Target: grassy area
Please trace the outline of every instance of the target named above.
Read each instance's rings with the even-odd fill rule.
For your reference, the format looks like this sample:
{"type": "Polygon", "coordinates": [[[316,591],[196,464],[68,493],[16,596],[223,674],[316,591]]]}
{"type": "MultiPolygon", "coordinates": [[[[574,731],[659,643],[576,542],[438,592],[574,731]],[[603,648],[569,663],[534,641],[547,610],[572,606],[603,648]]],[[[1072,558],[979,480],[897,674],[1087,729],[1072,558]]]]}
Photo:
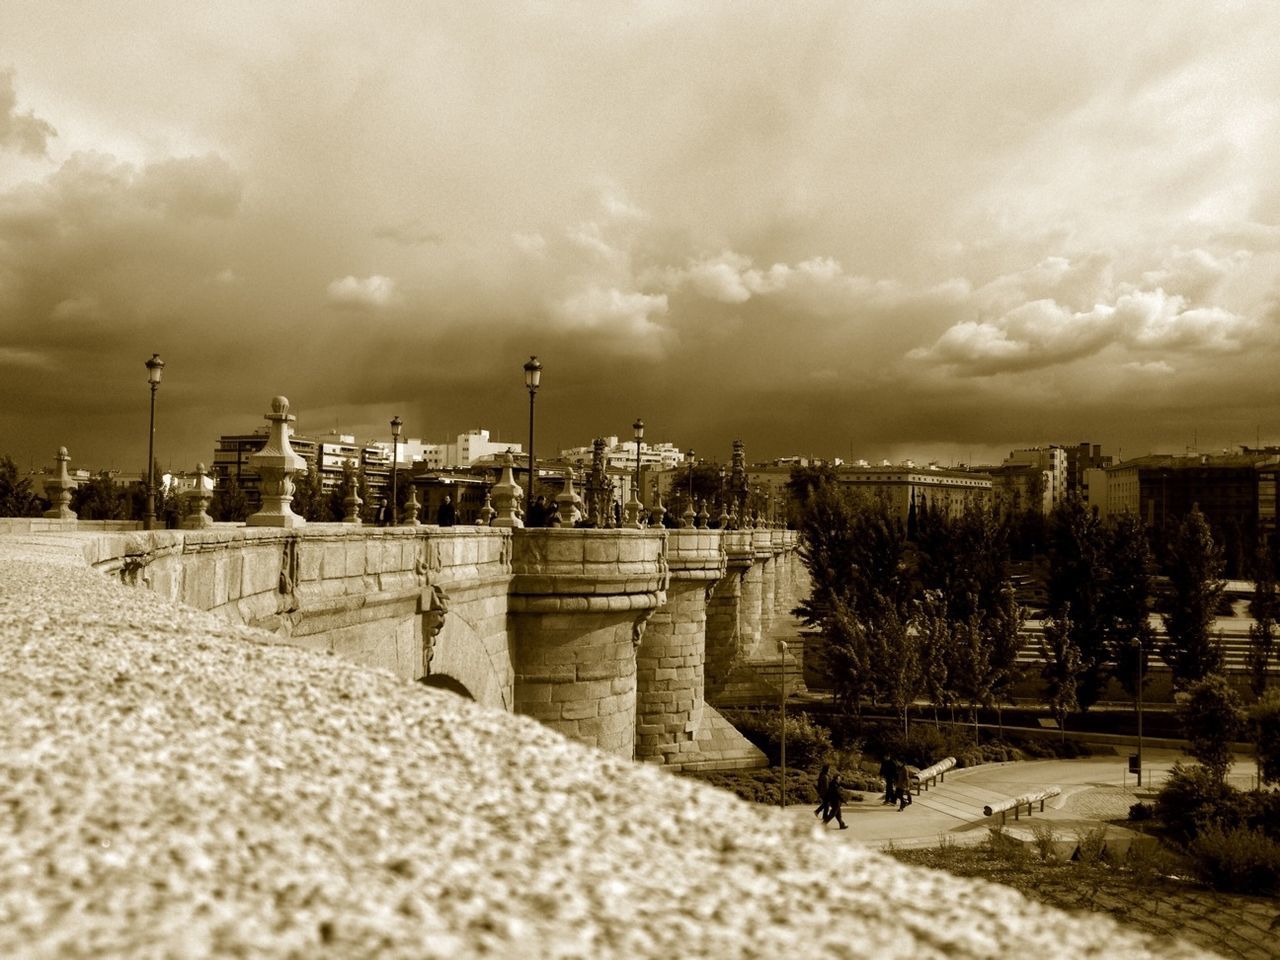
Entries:
{"type": "Polygon", "coordinates": [[[1060,862],[1005,844],[990,842],[975,846],[959,846],[944,842],[933,848],[885,851],[901,862],[943,870],[962,877],[982,879],[1018,889],[1024,896],[1060,909],[1107,913],[1121,923],[1160,938],[1180,938],[1224,955],[1261,958],[1274,956],[1276,929],[1280,927],[1280,902],[1274,899],[1216,892],[1188,879],[1185,861],[1163,848],[1115,863],[1088,853],[1079,861],[1060,862]]]}

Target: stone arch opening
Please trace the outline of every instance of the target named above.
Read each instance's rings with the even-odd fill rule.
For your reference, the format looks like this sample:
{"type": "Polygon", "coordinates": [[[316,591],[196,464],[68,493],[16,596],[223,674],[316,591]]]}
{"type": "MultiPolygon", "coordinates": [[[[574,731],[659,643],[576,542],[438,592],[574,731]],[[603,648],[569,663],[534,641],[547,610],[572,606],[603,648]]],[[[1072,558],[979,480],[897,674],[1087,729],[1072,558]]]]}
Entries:
{"type": "Polygon", "coordinates": [[[426,686],[451,692],[474,702],[476,698],[465,685],[456,679],[446,674],[431,674],[419,678],[418,682],[426,686]]]}

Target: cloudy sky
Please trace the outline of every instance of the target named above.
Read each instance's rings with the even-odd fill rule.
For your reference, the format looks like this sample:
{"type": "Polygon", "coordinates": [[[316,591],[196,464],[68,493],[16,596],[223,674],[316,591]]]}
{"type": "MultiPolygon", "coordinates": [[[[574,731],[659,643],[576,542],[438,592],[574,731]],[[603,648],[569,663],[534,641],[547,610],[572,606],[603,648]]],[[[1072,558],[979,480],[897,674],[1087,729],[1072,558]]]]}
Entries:
{"type": "Polygon", "coordinates": [[[302,431],[382,435],[396,413],[412,435],[438,440],[475,425],[519,441],[528,417],[520,364],[535,352],[546,366],[538,401],[539,449],[587,443],[645,417],[649,434],[723,458],[737,435],[754,458],[798,453],[984,460],[1022,443],[1095,441],[1125,455],[1280,438],[1280,6],[1267,3],[489,3],[393,4],[9,0],[0,5],[0,451],[41,463],[64,443],[80,465],[132,468],[146,458],[146,357],[158,351],[168,364],[160,396],[156,455],[178,469],[210,457],[217,434],[253,429],[275,393],[289,395],[302,431]]]}

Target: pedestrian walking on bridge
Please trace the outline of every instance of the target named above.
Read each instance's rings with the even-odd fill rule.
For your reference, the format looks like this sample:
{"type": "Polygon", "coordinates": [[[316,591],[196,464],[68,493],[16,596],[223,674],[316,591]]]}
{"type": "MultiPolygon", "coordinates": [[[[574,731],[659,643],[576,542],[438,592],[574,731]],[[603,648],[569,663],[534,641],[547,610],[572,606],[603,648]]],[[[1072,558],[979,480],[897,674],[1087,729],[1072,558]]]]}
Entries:
{"type": "Polygon", "coordinates": [[[823,824],[825,825],[833,819],[837,821],[840,829],[848,829],[842,817],[843,788],[838,770],[830,776],[825,797],[826,803],[826,811],[823,816],[823,824]]]}

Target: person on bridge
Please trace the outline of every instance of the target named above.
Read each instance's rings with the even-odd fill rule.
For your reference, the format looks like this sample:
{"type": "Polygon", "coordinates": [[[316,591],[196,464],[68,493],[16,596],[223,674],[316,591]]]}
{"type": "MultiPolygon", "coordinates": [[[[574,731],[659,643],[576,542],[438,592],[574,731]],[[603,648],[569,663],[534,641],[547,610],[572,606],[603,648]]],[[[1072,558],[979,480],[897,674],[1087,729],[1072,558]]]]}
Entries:
{"type": "Polygon", "coordinates": [[[897,764],[891,754],[885,753],[879,769],[879,775],[885,783],[885,795],[881,805],[893,805],[897,800],[896,792],[897,770],[897,764]]]}
{"type": "Polygon", "coordinates": [[[437,515],[436,520],[438,525],[444,527],[450,527],[454,525],[455,521],[455,509],[453,504],[449,495],[445,496],[437,511],[437,515]]]}
{"type": "Polygon", "coordinates": [[[823,815],[823,824],[825,825],[833,819],[837,821],[840,829],[848,829],[841,816],[843,796],[842,792],[843,788],[838,770],[829,779],[825,796],[826,811],[823,815]]]}
{"type": "Polygon", "coordinates": [[[822,768],[817,778],[816,789],[818,804],[814,812],[815,817],[820,817],[826,812],[827,806],[827,801],[826,796],[829,783],[829,764],[823,764],[822,768]]]}

